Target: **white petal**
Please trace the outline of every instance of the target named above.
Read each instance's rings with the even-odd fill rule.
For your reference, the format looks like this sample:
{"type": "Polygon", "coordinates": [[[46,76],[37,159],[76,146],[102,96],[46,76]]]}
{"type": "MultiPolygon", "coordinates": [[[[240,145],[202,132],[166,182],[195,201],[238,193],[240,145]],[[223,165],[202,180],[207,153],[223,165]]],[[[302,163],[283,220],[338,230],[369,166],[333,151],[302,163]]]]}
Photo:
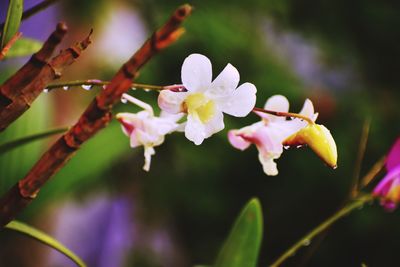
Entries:
{"type": "Polygon", "coordinates": [[[203,55],[199,54],[190,54],[184,61],[181,72],[181,76],[182,82],[186,89],[190,92],[203,91],[210,87],[212,79],[212,67],[211,63],[209,59],[203,55]]]}
{"type": "MultiPolygon", "coordinates": [[[[269,98],[268,99],[265,104],[264,109],[268,110],[284,112],[288,112],[289,110],[289,102],[287,98],[285,96],[281,95],[274,95],[269,98]]],[[[274,121],[283,121],[287,119],[284,117],[274,116],[274,115],[258,112],[257,113],[257,114],[271,122],[274,121]]]]}
{"type": "Polygon", "coordinates": [[[183,113],[170,113],[164,110],[162,110],[160,114],[160,118],[166,119],[170,121],[175,122],[179,121],[185,114],[183,113]]]}
{"type": "Polygon", "coordinates": [[[133,148],[134,148],[141,145],[141,144],[138,139],[137,136],[137,131],[135,130],[133,131],[132,132],[130,136],[130,147],[133,148]]]}
{"type": "Polygon", "coordinates": [[[224,129],[223,113],[220,111],[216,111],[216,112],[212,119],[204,125],[205,133],[205,138],[207,138],[220,131],[224,129]]]}
{"type": "Polygon", "coordinates": [[[213,89],[209,91],[209,94],[216,96],[225,96],[230,94],[235,90],[239,83],[240,76],[238,71],[233,65],[229,64],[227,64],[227,65],[223,70],[212,83],[211,85],[211,89],[213,89]]]}
{"type": "Polygon", "coordinates": [[[303,106],[301,112],[300,110],[300,114],[312,119],[315,121],[316,119],[314,112],[314,108],[312,103],[310,99],[306,99],[303,106]]]}
{"type": "Polygon", "coordinates": [[[167,112],[175,114],[178,113],[182,112],[182,104],[185,99],[186,98],[188,93],[184,92],[175,92],[168,90],[162,90],[159,95],[158,98],[158,104],[161,109],[167,112]]]}
{"type": "Polygon", "coordinates": [[[187,120],[185,130],[185,137],[196,144],[196,145],[200,145],[203,141],[204,140],[206,135],[205,132],[205,128],[204,126],[199,119],[189,114],[187,117],[187,120]]]}
{"type": "Polygon", "coordinates": [[[270,176],[275,176],[278,174],[277,165],[274,161],[274,157],[271,157],[270,155],[263,153],[260,150],[258,156],[261,163],[262,164],[264,173],[270,176]]]}
{"type": "Polygon", "coordinates": [[[151,156],[155,154],[155,151],[153,147],[151,146],[145,146],[144,149],[145,165],[144,163],[143,170],[148,171],[150,170],[151,158],[151,156]]]}
{"type": "Polygon", "coordinates": [[[257,89],[253,84],[249,83],[244,83],[236,89],[233,93],[229,98],[225,98],[218,100],[218,104],[223,112],[231,115],[237,117],[243,117],[247,115],[251,112],[255,105],[256,101],[256,93],[257,89]]]}

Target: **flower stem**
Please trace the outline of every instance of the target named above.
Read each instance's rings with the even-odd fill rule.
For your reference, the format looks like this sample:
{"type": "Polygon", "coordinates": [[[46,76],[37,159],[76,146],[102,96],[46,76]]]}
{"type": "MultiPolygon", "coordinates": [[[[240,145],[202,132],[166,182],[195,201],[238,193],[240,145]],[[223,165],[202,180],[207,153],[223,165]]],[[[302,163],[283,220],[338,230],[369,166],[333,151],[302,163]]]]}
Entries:
{"type": "Polygon", "coordinates": [[[308,117],[297,113],[284,112],[268,110],[260,108],[255,107],[253,110],[255,112],[260,112],[270,114],[275,116],[286,117],[293,117],[305,120],[306,121],[310,124],[314,124],[314,121],[308,117]]]}
{"type": "Polygon", "coordinates": [[[287,250],[276,260],[269,266],[276,267],[282,264],[286,260],[290,257],[294,255],[300,248],[309,244],[312,239],[335,223],[337,221],[357,208],[361,208],[364,204],[373,200],[373,196],[369,195],[365,195],[358,198],[349,203],[339,210],[334,214],[319,225],[310,232],[303,237],[291,247],[287,250]]]}
{"type": "MultiPolygon", "coordinates": [[[[45,87],[49,90],[65,87],[80,86],[84,85],[93,86],[102,86],[107,85],[111,82],[107,81],[103,81],[95,79],[91,79],[87,80],[80,80],[61,82],[57,83],[53,83],[45,87]]],[[[133,88],[149,89],[154,90],[159,90],[168,89],[168,86],[163,86],[144,84],[136,83],[132,83],[131,86],[133,88]]]]}

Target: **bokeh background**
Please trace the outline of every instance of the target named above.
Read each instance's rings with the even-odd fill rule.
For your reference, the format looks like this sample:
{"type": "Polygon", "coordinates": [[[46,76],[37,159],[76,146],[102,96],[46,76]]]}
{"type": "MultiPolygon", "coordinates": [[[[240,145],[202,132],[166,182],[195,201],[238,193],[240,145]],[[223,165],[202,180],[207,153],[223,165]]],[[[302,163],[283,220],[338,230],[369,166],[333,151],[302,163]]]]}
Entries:
{"type": "MultiPolygon", "coordinates": [[[[226,116],[226,129],[207,140],[200,146],[195,146],[180,134],[167,135],[165,143],[157,148],[149,174],[142,171],[143,153],[141,148],[131,149],[116,120],[82,147],[73,159],[46,185],[33,203],[19,218],[55,236],[84,259],[91,266],[138,266],[142,267],[171,266],[188,266],[212,263],[235,218],[245,203],[252,197],[258,197],[262,203],[264,218],[264,237],[258,266],[267,266],[290,245],[340,207],[348,195],[353,175],[363,123],[367,119],[371,120],[370,137],[360,173],[365,174],[375,161],[385,154],[400,132],[399,91],[400,33],[399,1],[356,0],[352,1],[283,0],[221,1],[203,0],[190,2],[195,6],[195,11],[185,24],[186,33],[180,41],[157,56],[142,69],[138,82],[162,85],[180,83],[180,68],[185,57],[192,53],[202,53],[211,59],[215,76],[229,62],[238,68],[242,82],[250,81],[258,87],[257,105],[261,107],[269,96],[283,93],[290,101],[292,111],[299,111],[305,99],[310,97],[320,115],[319,122],[330,129],[337,143],[339,155],[338,168],[334,170],[328,168],[307,148],[287,150],[278,161],[279,176],[269,178],[263,172],[254,147],[242,153],[229,145],[226,135],[228,129],[242,127],[259,119],[254,115],[239,119],[226,116]]],[[[65,71],[62,80],[93,79],[109,80],[119,67],[170,14],[182,1],[149,1],[59,0],[56,4],[22,23],[21,30],[25,36],[44,41],[60,20],[65,20],[71,29],[62,47],[81,39],[93,28],[93,43],[76,63],[65,71]]],[[[376,204],[355,212],[332,227],[320,241],[315,240],[286,262],[284,266],[376,266],[396,266],[400,244],[400,212],[388,213],[376,204]]],[[[73,124],[99,88],[87,91],[77,87],[43,94],[26,114],[0,136],[0,143],[49,129],[73,124]]],[[[2,231],[0,235],[0,266],[74,266],[70,261],[47,247],[12,232],[2,231]]],[[[0,191],[4,192],[26,173],[54,139],[48,138],[0,155],[0,191]]],[[[4,81],[28,59],[27,58],[0,62],[0,80],[4,81]]],[[[155,105],[157,93],[136,90],[129,93],[155,105]]],[[[134,106],[120,104],[114,111],[138,111],[134,106]]],[[[3,22],[8,1],[1,1],[0,10],[3,22]]],[[[26,0],[25,7],[29,8],[40,1],[26,0]]]]}

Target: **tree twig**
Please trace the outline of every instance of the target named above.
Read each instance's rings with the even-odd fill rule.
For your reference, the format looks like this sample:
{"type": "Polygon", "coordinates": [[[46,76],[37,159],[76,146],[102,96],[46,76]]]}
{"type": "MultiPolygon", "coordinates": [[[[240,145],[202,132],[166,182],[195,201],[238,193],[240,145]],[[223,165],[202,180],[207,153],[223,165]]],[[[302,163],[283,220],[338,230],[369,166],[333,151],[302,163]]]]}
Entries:
{"type": "Polygon", "coordinates": [[[111,110],[114,104],[118,103],[121,97],[131,86],[132,79],[136,76],[139,69],[152,57],[158,52],[175,42],[183,32],[180,26],[185,19],[189,16],[192,10],[191,5],[183,5],[176,10],[168,21],[148,39],[138,51],[124,64],[104,90],[100,91],[81,116],[78,121],[68,132],[55,142],[33,167],[26,176],[10,189],[0,200],[0,225],[3,226],[9,222],[33,200],[42,186],[59,170],[63,167],[79,148],[81,144],[93,136],[101,129],[105,127],[111,119],[111,110]]]}
{"type": "Polygon", "coordinates": [[[9,50],[14,44],[22,35],[22,33],[21,32],[17,32],[3,48],[0,53],[0,61],[4,59],[9,50]]]}
{"type": "Polygon", "coordinates": [[[62,72],[66,66],[71,65],[79,57],[81,53],[91,42],[90,37],[91,33],[82,41],[69,48],[62,51],[47,63],[46,59],[50,57],[56,46],[59,43],[66,32],[66,27],[64,23],[59,23],[56,30],[45,43],[40,51],[33,55],[31,59],[15,74],[0,87],[0,132],[6,128],[29,108],[32,103],[41,93],[48,83],[60,77],[62,72]]]}

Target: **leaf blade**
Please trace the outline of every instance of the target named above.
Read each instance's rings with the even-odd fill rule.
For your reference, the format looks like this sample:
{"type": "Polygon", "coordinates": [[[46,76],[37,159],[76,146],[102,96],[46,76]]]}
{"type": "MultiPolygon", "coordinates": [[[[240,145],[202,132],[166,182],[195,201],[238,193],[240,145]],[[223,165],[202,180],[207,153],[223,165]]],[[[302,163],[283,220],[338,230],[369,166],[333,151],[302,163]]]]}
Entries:
{"type": "Polygon", "coordinates": [[[30,55],[39,51],[43,44],[42,42],[29,38],[19,38],[21,39],[17,40],[7,53],[6,58],[19,57],[26,56],[30,55]]]}
{"type": "Polygon", "coordinates": [[[14,35],[18,31],[22,17],[23,9],[23,0],[9,0],[9,4],[8,8],[7,15],[3,31],[1,42],[1,48],[3,48],[11,39],[14,35]]]}
{"type": "Polygon", "coordinates": [[[0,145],[0,154],[7,152],[13,149],[31,142],[57,134],[64,132],[68,130],[67,128],[58,128],[60,129],[55,129],[51,130],[41,133],[31,135],[14,140],[1,144],[0,145]]]}
{"type": "Polygon", "coordinates": [[[261,206],[259,200],[254,198],[249,201],[236,220],[233,227],[218,256],[214,267],[256,267],[257,263],[258,255],[262,239],[263,227],[263,222],[261,206]]]}
{"type": "Polygon", "coordinates": [[[39,241],[48,246],[58,251],[75,262],[78,266],[82,267],[86,267],[86,265],[76,254],[71,251],[58,241],[52,237],[41,231],[33,227],[21,222],[14,220],[5,226],[5,228],[16,231],[20,233],[28,236],[39,241]]]}

